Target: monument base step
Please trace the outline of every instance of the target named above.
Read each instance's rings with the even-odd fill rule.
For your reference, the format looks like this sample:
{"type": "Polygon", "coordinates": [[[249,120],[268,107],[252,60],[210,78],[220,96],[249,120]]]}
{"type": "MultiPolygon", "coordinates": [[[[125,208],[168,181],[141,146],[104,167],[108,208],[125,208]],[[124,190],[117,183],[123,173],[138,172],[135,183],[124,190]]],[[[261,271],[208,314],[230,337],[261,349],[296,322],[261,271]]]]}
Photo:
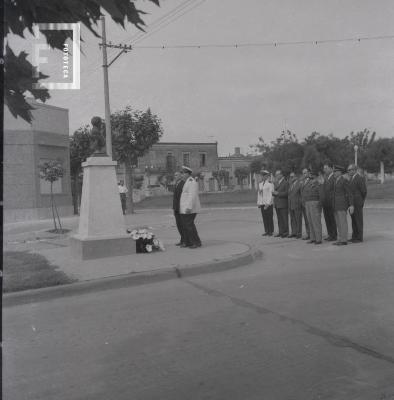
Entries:
{"type": "Polygon", "coordinates": [[[70,248],[74,257],[83,260],[97,259],[116,256],[122,256],[136,253],[136,245],[134,240],[130,237],[115,237],[93,238],[81,238],[75,235],[70,238],[70,248]]]}

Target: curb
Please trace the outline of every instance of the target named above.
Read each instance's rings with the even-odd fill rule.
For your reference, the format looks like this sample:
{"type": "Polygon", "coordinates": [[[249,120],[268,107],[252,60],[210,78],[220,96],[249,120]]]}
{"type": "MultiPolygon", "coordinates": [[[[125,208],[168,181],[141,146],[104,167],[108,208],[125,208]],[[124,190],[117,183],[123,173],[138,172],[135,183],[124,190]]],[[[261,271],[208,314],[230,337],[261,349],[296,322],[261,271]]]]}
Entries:
{"type": "Polygon", "coordinates": [[[202,274],[220,272],[247,265],[258,259],[261,259],[263,255],[262,251],[256,248],[249,248],[249,250],[243,253],[223,259],[197,264],[170,267],[138,273],[134,273],[99,279],[37,289],[32,289],[16,292],[3,294],[2,303],[4,307],[9,307],[31,303],[41,302],[66,297],[90,293],[94,291],[99,291],[123,288],[155,283],[172,279],[181,279],[185,277],[190,277],[202,274]]]}

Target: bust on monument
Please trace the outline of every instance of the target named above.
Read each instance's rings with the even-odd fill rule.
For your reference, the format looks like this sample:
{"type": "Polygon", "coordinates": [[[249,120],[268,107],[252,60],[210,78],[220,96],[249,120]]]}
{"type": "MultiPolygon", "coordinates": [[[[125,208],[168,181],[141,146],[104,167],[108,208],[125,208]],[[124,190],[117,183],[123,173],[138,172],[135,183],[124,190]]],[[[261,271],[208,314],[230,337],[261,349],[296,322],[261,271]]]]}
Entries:
{"type": "Polygon", "coordinates": [[[106,146],[105,133],[105,125],[100,117],[94,116],[91,120],[92,128],[91,132],[92,138],[92,142],[91,147],[94,152],[93,152],[92,156],[94,157],[107,156],[106,149],[105,144],[106,146]]]}

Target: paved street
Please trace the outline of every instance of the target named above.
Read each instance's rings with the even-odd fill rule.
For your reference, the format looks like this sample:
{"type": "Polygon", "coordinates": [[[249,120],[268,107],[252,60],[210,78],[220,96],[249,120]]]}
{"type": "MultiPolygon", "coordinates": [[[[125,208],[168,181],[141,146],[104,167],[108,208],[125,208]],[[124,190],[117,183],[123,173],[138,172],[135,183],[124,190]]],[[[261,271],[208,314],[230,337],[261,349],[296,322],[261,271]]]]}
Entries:
{"type": "Polygon", "coordinates": [[[252,264],[224,272],[133,287],[95,292],[31,304],[4,308],[4,398],[8,400],[156,399],[165,400],[184,399],[263,400],[302,399],[369,400],[394,399],[394,214],[393,209],[369,208],[366,212],[366,225],[365,243],[338,248],[329,244],[314,246],[298,240],[259,237],[262,230],[257,209],[208,211],[199,217],[199,229],[204,237],[212,237],[226,231],[226,240],[258,245],[264,252],[264,258],[252,264]]]}

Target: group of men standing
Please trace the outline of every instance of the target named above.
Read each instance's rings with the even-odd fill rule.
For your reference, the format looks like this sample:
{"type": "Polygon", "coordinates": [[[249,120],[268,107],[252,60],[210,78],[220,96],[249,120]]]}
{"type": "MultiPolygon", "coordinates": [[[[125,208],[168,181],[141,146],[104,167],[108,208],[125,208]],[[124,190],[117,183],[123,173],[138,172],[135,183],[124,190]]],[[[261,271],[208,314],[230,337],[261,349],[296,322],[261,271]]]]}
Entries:
{"type": "Polygon", "coordinates": [[[201,247],[201,242],[194,222],[197,214],[201,208],[198,193],[198,183],[192,176],[192,171],[189,167],[183,166],[181,170],[174,173],[175,183],[173,201],[173,209],[177,227],[180,237],[180,241],[175,245],[182,247],[192,248],[193,249],[201,247]]]}
{"type": "Polygon", "coordinates": [[[275,236],[285,238],[289,237],[308,240],[307,243],[319,245],[323,242],[321,216],[323,210],[327,231],[326,241],[332,241],[334,245],[340,246],[348,244],[348,234],[347,213],[351,214],[352,226],[352,236],[349,242],[358,243],[363,241],[363,208],[367,192],[365,178],[359,174],[355,165],[351,164],[347,169],[348,179],[344,175],[346,171],[342,166],[325,163],[322,175],[318,170],[303,169],[301,176],[297,176],[294,172],[290,172],[289,179],[285,178],[281,170],[277,170],[272,180],[270,171],[261,170],[262,180],[259,185],[257,203],[261,210],[265,231],[264,236],[274,236],[273,209],[275,208],[278,222],[278,232],[275,236]],[[302,223],[304,219],[306,235],[302,237],[302,223]],[[289,230],[289,216],[290,220],[291,234],[289,230]]]}

